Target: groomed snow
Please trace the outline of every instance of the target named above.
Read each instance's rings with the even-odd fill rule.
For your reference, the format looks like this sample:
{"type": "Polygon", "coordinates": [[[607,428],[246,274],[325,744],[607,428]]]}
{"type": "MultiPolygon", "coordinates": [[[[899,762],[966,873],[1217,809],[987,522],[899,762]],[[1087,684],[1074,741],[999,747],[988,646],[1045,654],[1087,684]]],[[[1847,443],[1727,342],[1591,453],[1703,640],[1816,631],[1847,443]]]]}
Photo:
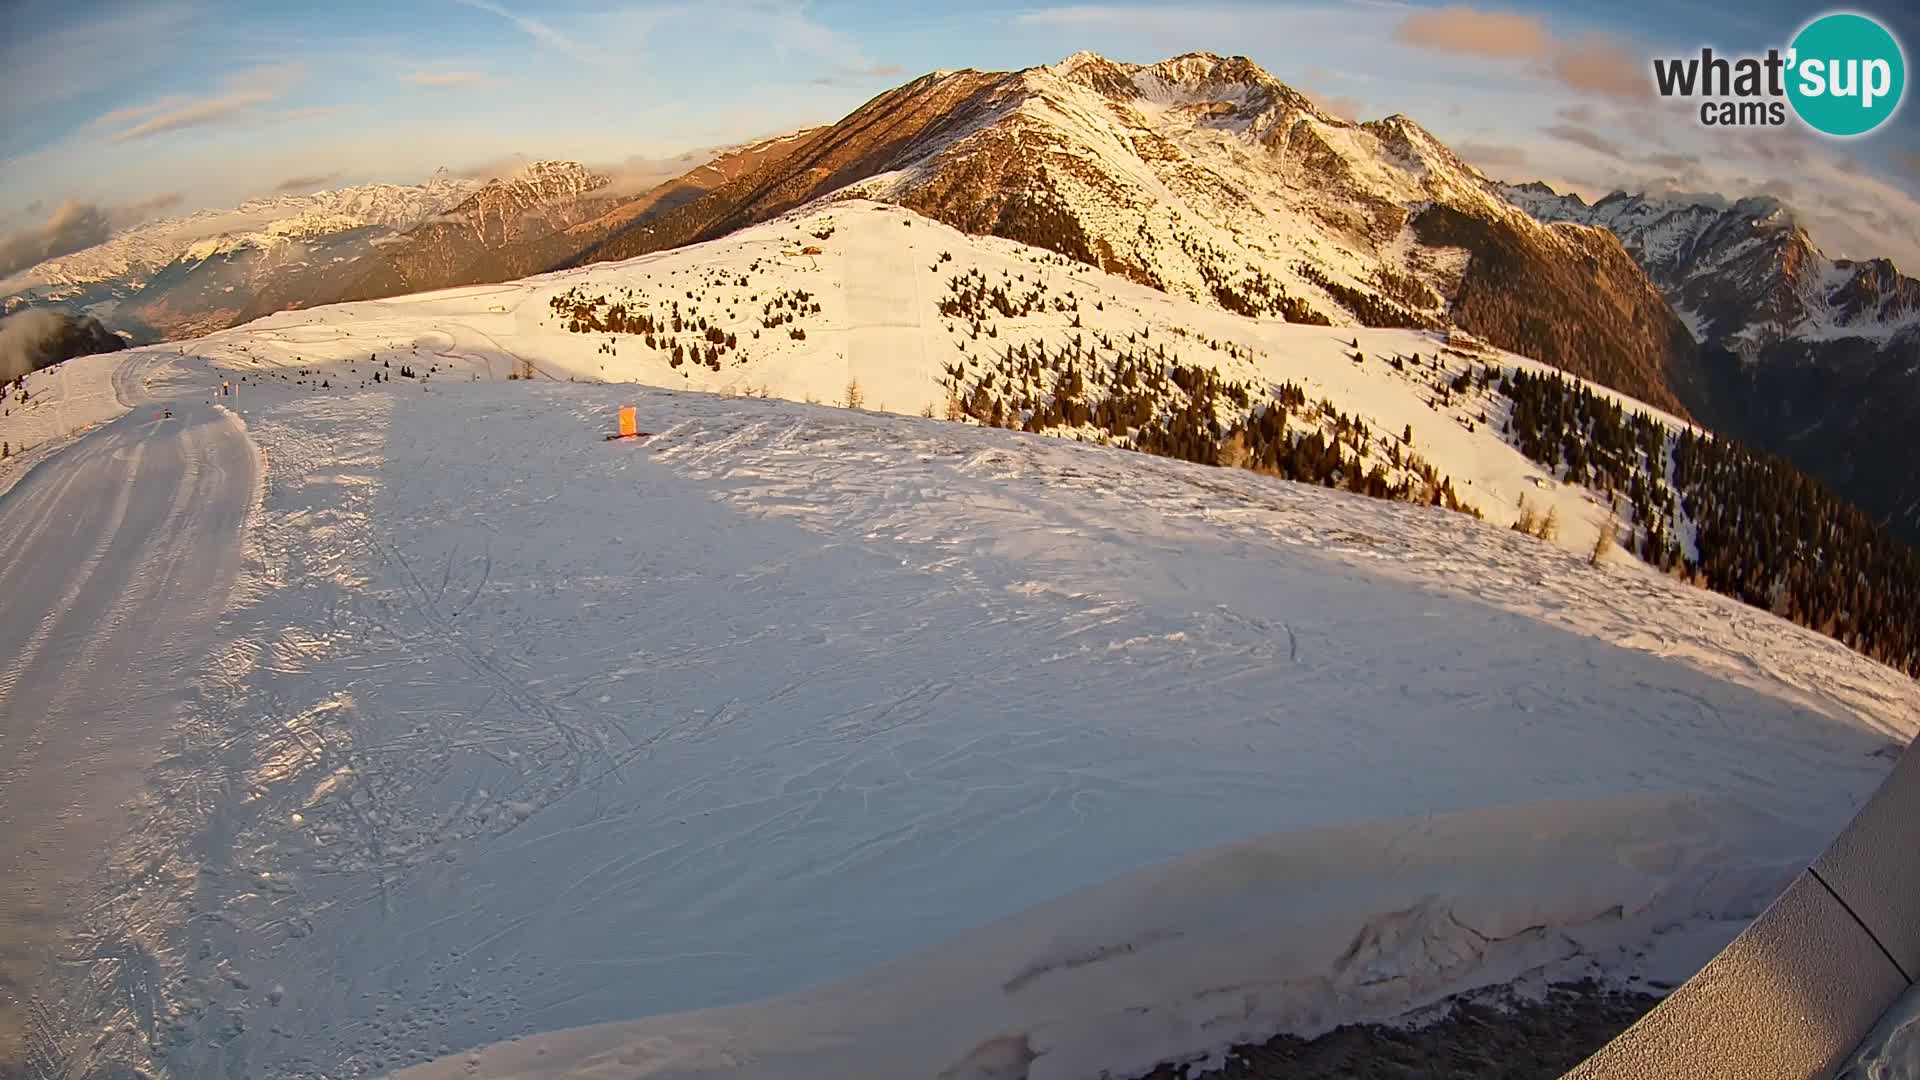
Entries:
{"type": "Polygon", "coordinates": [[[226,649],[156,791],[221,776],[247,798],[155,802],[106,924],[151,929],[95,949],[153,957],[151,1027],[111,994],[87,1026],[183,1075],[363,1076],[445,1056],[454,1076],[483,1043],[476,1075],[664,1075],[732,1053],[740,1076],[885,1075],[902,1062],[931,1075],[978,1049],[1032,1065],[949,1075],[1058,1077],[1216,1050],[1234,1040],[1400,1013],[1454,990],[1546,972],[1675,978],[1672,942],[1696,965],[1840,826],[1886,774],[1885,746],[1920,727],[1914,684],[1806,630],[1629,565],[1604,566],[1470,518],[1054,439],[827,407],[613,386],[442,382],[324,390],[271,378],[233,402],[269,461],[266,495],[226,649]],[[648,443],[601,442],[624,403],[638,404],[648,443]],[[579,1025],[633,1022],[544,1041],[524,1037],[579,1025]],[[742,1013],[679,1014],[794,994],[742,1013]]]}

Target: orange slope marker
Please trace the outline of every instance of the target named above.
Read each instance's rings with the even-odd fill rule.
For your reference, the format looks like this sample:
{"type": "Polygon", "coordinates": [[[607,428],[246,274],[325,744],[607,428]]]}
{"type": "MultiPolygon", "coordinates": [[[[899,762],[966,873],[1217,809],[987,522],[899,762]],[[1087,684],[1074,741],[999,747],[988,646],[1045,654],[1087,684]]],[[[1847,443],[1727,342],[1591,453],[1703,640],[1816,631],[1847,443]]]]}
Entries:
{"type": "Polygon", "coordinates": [[[612,441],[649,437],[652,433],[639,430],[637,426],[637,409],[633,406],[623,406],[619,411],[617,433],[605,436],[606,441],[612,441]]]}

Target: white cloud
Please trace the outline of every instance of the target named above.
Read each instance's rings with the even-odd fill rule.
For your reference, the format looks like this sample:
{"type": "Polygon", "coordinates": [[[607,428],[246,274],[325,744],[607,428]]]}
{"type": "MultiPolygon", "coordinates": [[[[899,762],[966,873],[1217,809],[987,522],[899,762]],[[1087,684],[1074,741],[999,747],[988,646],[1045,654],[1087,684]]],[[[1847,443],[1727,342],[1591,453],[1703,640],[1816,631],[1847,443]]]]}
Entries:
{"type": "Polygon", "coordinates": [[[1437,50],[1493,57],[1534,59],[1547,55],[1554,47],[1552,37],[1538,16],[1498,11],[1483,11],[1463,4],[1409,14],[1399,27],[1396,37],[1406,43],[1437,50]]]}
{"type": "Polygon", "coordinates": [[[1325,94],[1309,89],[1301,88],[1300,92],[1325,113],[1339,119],[1350,121],[1359,121],[1366,107],[1364,100],[1348,95],[1325,94]]]}
{"type": "Polygon", "coordinates": [[[778,60],[785,61],[796,54],[826,64],[840,74],[883,77],[888,73],[898,74],[898,65],[876,64],[853,38],[808,16],[803,6],[769,6],[747,5],[753,10],[746,25],[762,32],[767,38],[778,60]]]}
{"type": "MultiPolygon", "coordinates": [[[[61,202],[44,221],[0,235],[0,277],[6,277],[42,261],[77,251],[105,241],[118,230],[154,217],[181,205],[185,198],[181,192],[167,192],[117,206],[103,205],[71,199],[61,202]]],[[[44,208],[37,201],[28,211],[35,212],[44,208]]]]}
{"type": "Polygon", "coordinates": [[[1791,208],[1819,246],[1829,255],[1856,259],[1889,256],[1909,274],[1920,269],[1920,200],[1889,176],[1873,173],[1832,145],[1795,127],[1722,133],[1700,128],[1690,112],[1668,113],[1634,110],[1614,114],[1600,131],[1560,123],[1541,130],[1551,141],[1528,143],[1529,175],[1591,198],[1616,190],[1719,194],[1730,199],[1759,194],[1774,194],[1791,208]],[[1688,152],[1658,149],[1663,146],[1689,147],[1688,152]]]}

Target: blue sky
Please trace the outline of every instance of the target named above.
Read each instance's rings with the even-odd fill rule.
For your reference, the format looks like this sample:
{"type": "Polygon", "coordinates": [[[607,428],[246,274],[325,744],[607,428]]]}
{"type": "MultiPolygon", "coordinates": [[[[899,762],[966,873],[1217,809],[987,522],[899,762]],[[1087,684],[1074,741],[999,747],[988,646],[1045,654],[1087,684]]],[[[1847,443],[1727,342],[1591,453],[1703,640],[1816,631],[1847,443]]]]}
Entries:
{"type": "MultiPolygon", "coordinates": [[[[15,0],[0,47],[0,233],[43,228],[62,208],[93,207],[115,224],[309,185],[420,180],[437,166],[484,173],[517,156],[574,158],[609,168],[836,119],[878,92],[931,69],[1007,69],[1052,62],[1082,48],[1143,62],[1191,50],[1244,54],[1335,110],[1365,119],[1406,112],[1495,176],[1543,179],[1590,193],[1647,185],[1780,194],[1804,214],[1822,245],[1842,255],[1894,254],[1910,271],[1920,269],[1920,109],[1908,108],[1879,133],[1844,144],[1789,130],[1708,131],[1684,108],[1644,99],[1649,57],[1781,45],[1823,6],[1717,0],[1643,0],[1591,5],[1424,5],[1395,2],[1068,4],[987,2],[940,6],[853,2],[779,3],[760,0],[397,0],[293,4],[15,0]]],[[[1920,15],[1885,4],[1854,6],[1920,43],[1920,15]]]]}

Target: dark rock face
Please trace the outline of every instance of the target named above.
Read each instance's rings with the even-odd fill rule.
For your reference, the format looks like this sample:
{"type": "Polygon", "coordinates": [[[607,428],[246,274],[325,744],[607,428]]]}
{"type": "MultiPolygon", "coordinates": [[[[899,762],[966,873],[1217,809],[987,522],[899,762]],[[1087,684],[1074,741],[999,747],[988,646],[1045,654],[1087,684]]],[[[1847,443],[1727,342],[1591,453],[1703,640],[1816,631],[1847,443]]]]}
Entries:
{"type": "Polygon", "coordinates": [[[78,317],[62,312],[28,308],[0,321],[0,378],[7,380],[76,357],[126,349],[126,340],[110,331],[95,318],[78,317]]]}

